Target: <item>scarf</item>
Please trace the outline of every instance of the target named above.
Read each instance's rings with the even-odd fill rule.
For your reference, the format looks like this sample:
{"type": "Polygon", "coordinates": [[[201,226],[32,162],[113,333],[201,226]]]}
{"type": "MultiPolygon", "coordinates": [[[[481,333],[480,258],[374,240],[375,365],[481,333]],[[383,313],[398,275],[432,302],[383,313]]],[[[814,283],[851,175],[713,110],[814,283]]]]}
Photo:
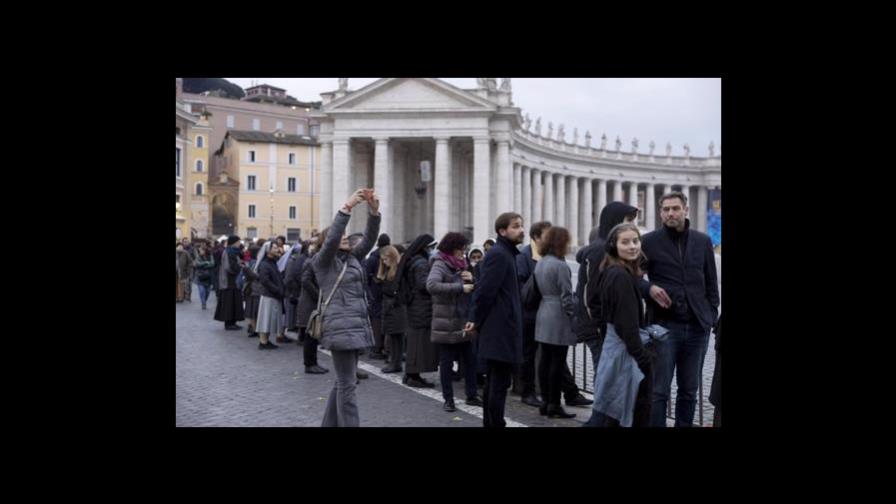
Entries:
{"type": "Polygon", "coordinates": [[[466,259],[462,258],[458,258],[451,254],[450,255],[443,252],[439,251],[436,257],[442,260],[454,269],[460,271],[464,271],[467,267],[467,263],[466,259]]]}

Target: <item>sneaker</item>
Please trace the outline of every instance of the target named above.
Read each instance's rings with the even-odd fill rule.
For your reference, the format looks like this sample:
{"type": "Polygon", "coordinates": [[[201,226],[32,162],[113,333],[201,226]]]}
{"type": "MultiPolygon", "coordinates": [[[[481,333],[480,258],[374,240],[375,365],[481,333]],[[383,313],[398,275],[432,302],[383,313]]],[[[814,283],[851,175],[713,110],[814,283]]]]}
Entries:
{"type": "Polygon", "coordinates": [[[250,332],[248,335],[249,338],[254,338],[259,337],[259,333],[255,332],[250,332]]]}
{"type": "Polygon", "coordinates": [[[270,342],[264,343],[259,343],[258,347],[260,350],[271,349],[275,349],[279,348],[278,346],[274,344],[269,341],[270,342]]]}
{"type": "Polygon", "coordinates": [[[318,365],[314,365],[312,366],[306,366],[305,369],[305,373],[308,374],[324,374],[328,372],[329,370],[318,365]]]}
{"type": "Polygon", "coordinates": [[[456,411],[456,408],[453,399],[449,399],[444,402],[443,406],[443,410],[447,412],[452,412],[456,411]]]}
{"type": "Polygon", "coordinates": [[[229,326],[225,325],[225,330],[238,330],[243,328],[237,325],[233,325],[229,326]]]}
{"type": "Polygon", "coordinates": [[[358,379],[367,379],[369,378],[369,374],[366,372],[362,370],[357,370],[356,375],[358,379]]]}
{"type": "Polygon", "coordinates": [[[292,340],[285,336],[277,336],[276,341],[278,343],[284,344],[288,343],[292,343],[292,340]]]}
{"type": "Polygon", "coordinates": [[[402,372],[403,370],[401,366],[392,366],[391,364],[387,366],[382,368],[381,371],[384,373],[393,373],[402,372]]]}
{"type": "Polygon", "coordinates": [[[484,406],[484,403],[481,397],[477,396],[473,396],[475,397],[469,397],[465,400],[465,404],[473,406],[480,406],[480,407],[484,406]]]}

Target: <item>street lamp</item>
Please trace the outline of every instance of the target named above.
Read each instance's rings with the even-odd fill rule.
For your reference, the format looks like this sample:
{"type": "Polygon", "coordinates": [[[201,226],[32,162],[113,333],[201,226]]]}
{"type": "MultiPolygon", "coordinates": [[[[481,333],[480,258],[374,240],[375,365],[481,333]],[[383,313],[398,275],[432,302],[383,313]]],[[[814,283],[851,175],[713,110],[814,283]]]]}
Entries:
{"type": "Polygon", "coordinates": [[[273,211],[274,213],[273,206],[273,197],[274,191],[273,187],[269,187],[270,199],[270,235],[268,236],[274,236],[273,225],[273,211]]]}

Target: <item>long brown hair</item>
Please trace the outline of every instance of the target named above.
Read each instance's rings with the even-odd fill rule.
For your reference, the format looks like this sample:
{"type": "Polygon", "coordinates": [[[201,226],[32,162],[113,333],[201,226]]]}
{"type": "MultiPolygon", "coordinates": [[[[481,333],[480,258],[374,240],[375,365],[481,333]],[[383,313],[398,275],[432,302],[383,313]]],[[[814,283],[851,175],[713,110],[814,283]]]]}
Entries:
{"type": "Polygon", "coordinates": [[[386,280],[390,281],[394,280],[398,270],[398,264],[401,257],[397,250],[394,246],[388,245],[380,249],[379,267],[375,278],[380,281],[386,280]],[[387,267],[384,260],[386,257],[390,258],[393,262],[392,266],[387,267]]]}

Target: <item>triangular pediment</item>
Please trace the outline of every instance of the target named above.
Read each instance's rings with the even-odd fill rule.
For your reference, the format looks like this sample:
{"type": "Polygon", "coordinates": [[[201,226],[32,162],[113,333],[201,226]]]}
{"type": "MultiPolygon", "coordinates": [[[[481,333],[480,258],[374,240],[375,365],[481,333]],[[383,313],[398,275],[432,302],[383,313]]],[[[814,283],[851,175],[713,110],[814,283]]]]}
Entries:
{"type": "Polygon", "coordinates": [[[350,110],[369,111],[381,110],[390,111],[432,109],[447,109],[468,110],[473,109],[494,110],[496,105],[487,100],[437,79],[421,78],[388,78],[379,80],[325,106],[325,111],[346,111],[350,110]]]}

